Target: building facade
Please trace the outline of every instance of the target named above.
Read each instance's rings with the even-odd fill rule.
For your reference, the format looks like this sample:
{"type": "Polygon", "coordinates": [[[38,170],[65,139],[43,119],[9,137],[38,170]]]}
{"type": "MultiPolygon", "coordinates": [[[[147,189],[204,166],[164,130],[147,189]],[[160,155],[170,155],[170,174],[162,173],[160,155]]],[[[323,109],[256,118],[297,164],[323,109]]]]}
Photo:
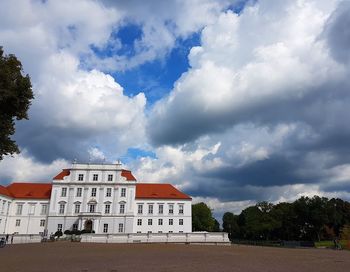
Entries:
{"type": "Polygon", "coordinates": [[[169,184],[138,183],[130,171],[123,169],[121,164],[90,164],[73,163],[71,168],[62,170],[58,175],[54,177],[52,183],[14,183],[6,187],[0,186],[0,233],[37,234],[51,234],[59,230],[63,232],[67,230],[86,230],[98,233],[188,233],[192,231],[191,210],[191,198],[169,184]]]}

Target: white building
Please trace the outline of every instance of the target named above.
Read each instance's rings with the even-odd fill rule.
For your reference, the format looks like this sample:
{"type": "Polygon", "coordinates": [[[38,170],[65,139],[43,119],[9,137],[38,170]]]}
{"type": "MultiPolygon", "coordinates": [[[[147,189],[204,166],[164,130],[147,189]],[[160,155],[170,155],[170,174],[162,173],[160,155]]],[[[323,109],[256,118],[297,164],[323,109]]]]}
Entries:
{"type": "Polygon", "coordinates": [[[130,171],[122,169],[121,164],[87,164],[73,163],[71,169],[65,169],[54,178],[52,184],[46,183],[14,183],[6,187],[0,186],[0,233],[37,234],[54,233],[58,230],[87,230],[99,233],[188,233],[192,231],[191,212],[191,198],[178,190],[170,184],[160,184],[138,183],[130,171]]]}

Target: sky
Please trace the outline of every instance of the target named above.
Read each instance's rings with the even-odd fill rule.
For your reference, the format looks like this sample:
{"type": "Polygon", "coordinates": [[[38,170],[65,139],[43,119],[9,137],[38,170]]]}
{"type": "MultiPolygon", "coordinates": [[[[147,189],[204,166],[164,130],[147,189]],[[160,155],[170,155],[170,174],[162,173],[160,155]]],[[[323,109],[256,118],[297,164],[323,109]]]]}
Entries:
{"type": "Polygon", "coordinates": [[[294,200],[300,197],[317,195],[350,200],[350,30],[350,1],[332,0],[176,0],[172,1],[110,0],[93,1],[89,0],[42,1],[5,0],[0,2],[0,44],[7,54],[15,54],[23,64],[24,73],[30,75],[35,97],[29,111],[29,120],[16,122],[15,138],[22,152],[18,155],[5,157],[0,163],[0,185],[16,181],[46,182],[76,159],[81,162],[95,161],[114,162],[120,160],[132,171],[139,181],[172,183],[193,197],[194,202],[205,201],[218,217],[227,210],[238,214],[243,208],[263,200],[275,203],[294,200]]]}

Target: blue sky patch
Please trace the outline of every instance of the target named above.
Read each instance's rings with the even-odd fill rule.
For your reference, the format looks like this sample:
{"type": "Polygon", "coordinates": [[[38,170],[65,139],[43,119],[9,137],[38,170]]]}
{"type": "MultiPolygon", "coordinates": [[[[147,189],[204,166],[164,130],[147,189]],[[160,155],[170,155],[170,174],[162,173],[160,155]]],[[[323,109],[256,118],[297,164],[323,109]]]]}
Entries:
{"type": "Polygon", "coordinates": [[[126,164],[141,157],[149,157],[155,159],[157,158],[155,153],[151,151],[147,151],[142,149],[136,148],[128,148],[128,149],[125,155],[120,158],[122,162],[126,164]]]}
{"type": "Polygon", "coordinates": [[[196,33],[186,39],[181,39],[177,40],[177,45],[165,58],[165,59],[148,62],[142,65],[124,72],[119,72],[112,74],[115,78],[117,82],[123,86],[126,95],[130,96],[134,96],[141,92],[144,92],[147,98],[148,106],[153,105],[158,100],[171,91],[175,82],[181,75],[183,73],[187,71],[189,67],[188,56],[189,52],[192,47],[200,45],[200,33],[196,33]]]}

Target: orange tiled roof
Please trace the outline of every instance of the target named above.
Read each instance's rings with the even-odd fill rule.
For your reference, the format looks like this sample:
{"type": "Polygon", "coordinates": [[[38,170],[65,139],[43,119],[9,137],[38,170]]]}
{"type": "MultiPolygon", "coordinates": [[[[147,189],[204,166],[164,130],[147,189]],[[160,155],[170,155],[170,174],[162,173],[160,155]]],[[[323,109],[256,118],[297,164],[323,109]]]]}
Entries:
{"type": "Polygon", "coordinates": [[[0,195],[4,195],[7,196],[12,197],[10,193],[7,189],[7,188],[1,185],[0,186],[0,195]]]}
{"type": "Polygon", "coordinates": [[[136,184],[136,198],[141,199],[180,199],[189,200],[192,198],[187,195],[181,192],[173,186],[170,184],[154,184],[138,183],[140,184],[136,184]]]}
{"type": "Polygon", "coordinates": [[[70,169],[63,169],[60,173],[53,178],[55,180],[63,180],[64,177],[70,175],[70,169]]]}
{"type": "Polygon", "coordinates": [[[51,194],[52,184],[48,183],[17,183],[15,182],[6,187],[9,192],[10,192],[11,196],[15,198],[28,199],[50,199],[51,194]]]}
{"type": "Polygon", "coordinates": [[[127,180],[128,181],[136,181],[136,179],[132,174],[130,170],[126,170],[122,169],[121,174],[121,176],[125,177],[127,180]]]}

